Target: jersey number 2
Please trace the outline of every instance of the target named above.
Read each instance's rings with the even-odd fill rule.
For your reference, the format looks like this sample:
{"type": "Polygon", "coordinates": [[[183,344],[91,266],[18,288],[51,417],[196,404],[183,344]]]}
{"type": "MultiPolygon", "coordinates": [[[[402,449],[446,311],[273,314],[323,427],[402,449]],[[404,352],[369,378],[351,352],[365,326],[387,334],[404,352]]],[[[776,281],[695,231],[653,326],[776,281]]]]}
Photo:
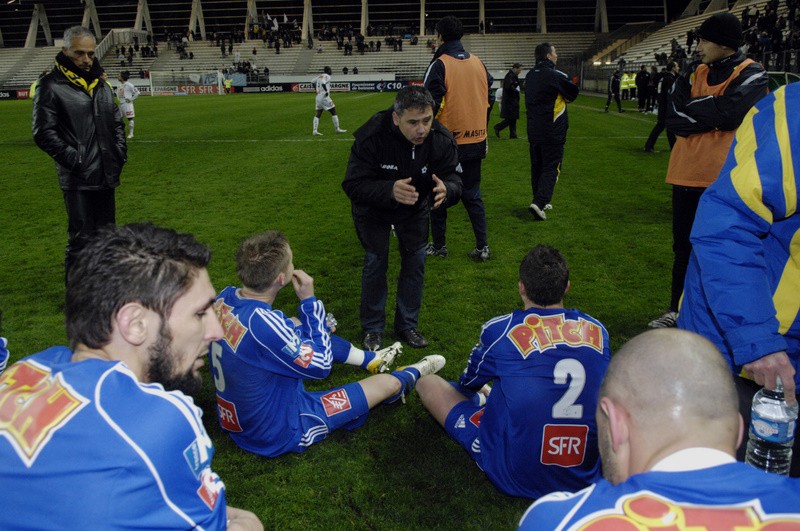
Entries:
{"type": "Polygon", "coordinates": [[[585,369],[581,363],[577,360],[572,358],[567,358],[559,361],[554,367],[554,384],[566,384],[569,376],[569,386],[565,393],[552,407],[552,416],[554,419],[561,418],[582,418],[583,414],[583,405],[575,403],[582,391],[585,385],[585,369]]]}

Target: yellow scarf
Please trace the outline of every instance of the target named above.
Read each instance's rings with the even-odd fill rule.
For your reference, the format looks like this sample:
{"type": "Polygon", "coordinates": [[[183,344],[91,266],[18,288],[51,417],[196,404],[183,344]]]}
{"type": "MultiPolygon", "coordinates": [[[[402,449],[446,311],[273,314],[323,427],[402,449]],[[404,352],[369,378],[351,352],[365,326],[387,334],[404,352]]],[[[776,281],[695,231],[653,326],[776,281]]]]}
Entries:
{"type": "Polygon", "coordinates": [[[94,80],[90,83],[86,83],[88,82],[78,74],[65,67],[57,62],[56,63],[57,67],[66,77],[71,83],[79,87],[91,95],[99,80],[99,78],[94,80]]]}

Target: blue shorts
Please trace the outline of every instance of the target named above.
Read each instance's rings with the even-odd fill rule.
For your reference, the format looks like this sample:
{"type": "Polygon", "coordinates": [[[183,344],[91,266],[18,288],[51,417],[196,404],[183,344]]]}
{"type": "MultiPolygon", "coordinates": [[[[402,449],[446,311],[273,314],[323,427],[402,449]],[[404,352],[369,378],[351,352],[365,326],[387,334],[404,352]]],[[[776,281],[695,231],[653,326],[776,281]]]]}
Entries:
{"type": "Polygon", "coordinates": [[[305,392],[300,397],[300,420],[303,433],[298,450],[302,451],[307,447],[326,438],[329,433],[340,428],[351,430],[359,427],[364,424],[368,417],[369,407],[362,387],[357,383],[352,383],[323,392],[305,392]]]}
{"type": "Polygon", "coordinates": [[[458,403],[451,410],[446,417],[444,426],[447,433],[457,442],[462,446],[477,464],[481,467],[482,460],[480,450],[480,424],[481,418],[485,410],[485,406],[478,406],[470,400],[466,400],[458,403]]]}

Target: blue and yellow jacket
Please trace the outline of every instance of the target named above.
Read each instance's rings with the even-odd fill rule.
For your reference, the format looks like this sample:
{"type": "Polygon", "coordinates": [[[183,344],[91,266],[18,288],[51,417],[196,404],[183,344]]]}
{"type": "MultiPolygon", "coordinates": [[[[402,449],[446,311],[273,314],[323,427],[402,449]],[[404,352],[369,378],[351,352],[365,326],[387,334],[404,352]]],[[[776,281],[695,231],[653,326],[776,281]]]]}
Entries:
{"type": "MultiPolygon", "coordinates": [[[[800,215],[798,211],[798,191],[800,187],[800,83],[786,86],[765,97],[752,108],[742,123],[717,181],[708,188],[701,198],[691,236],[693,251],[686,278],[678,326],[701,334],[713,341],[728,358],[733,370],[738,373],[741,366],[775,352],[786,351],[797,371],[800,354],[800,215]]],[[[800,370],[794,378],[800,384],[800,370]]]]}

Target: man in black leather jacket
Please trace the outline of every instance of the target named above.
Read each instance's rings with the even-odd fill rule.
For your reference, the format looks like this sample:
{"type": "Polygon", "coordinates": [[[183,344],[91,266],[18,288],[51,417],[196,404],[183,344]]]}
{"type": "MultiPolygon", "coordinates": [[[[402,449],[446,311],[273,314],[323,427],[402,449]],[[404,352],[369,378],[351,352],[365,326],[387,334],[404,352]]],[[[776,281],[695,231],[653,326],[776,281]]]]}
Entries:
{"type": "Polygon", "coordinates": [[[103,70],[95,57],[96,39],[88,29],[75,25],[65,31],[63,50],[57,55],[53,70],[41,79],[34,97],[32,127],[33,137],[37,145],[54,159],[68,217],[68,241],[66,249],[65,267],[67,276],[76,255],[85,245],[89,237],[101,226],[115,223],[115,192],[126,157],[127,149],[121,112],[115,102],[112,88],[100,78],[103,70]]]}
{"type": "Polygon", "coordinates": [[[458,165],[458,151],[453,135],[433,118],[433,98],[426,88],[410,85],[400,90],[392,108],[376,114],[354,133],[355,138],[342,187],[352,203],[352,213],[357,235],[365,251],[360,313],[365,349],[380,350],[385,324],[385,308],[387,297],[387,274],[390,231],[393,227],[398,239],[401,258],[394,325],[398,337],[414,348],[423,348],[429,344],[417,330],[418,318],[421,305],[425,264],[425,253],[431,209],[444,208],[457,202],[461,194],[462,182],[455,169],[458,165]]]}

